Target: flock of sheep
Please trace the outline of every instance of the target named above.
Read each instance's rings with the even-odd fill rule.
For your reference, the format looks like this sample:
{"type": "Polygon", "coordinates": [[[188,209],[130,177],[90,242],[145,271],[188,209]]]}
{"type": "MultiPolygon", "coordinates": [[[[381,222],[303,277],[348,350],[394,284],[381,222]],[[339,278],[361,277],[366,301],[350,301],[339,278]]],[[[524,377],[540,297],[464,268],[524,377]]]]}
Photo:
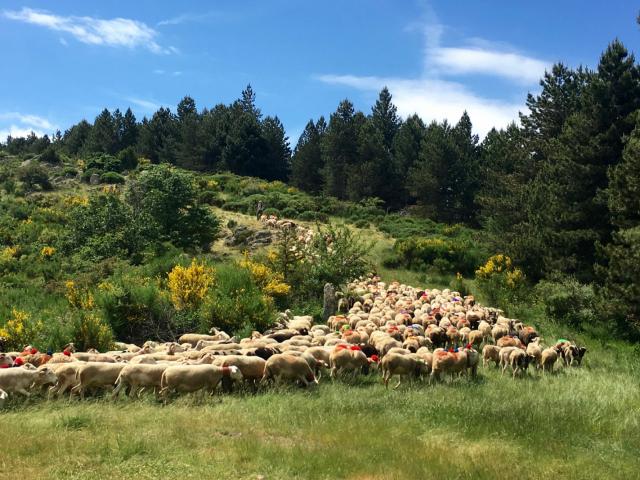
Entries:
{"type": "Polygon", "coordinates": [[[19,394],[27,397],[48,387],[48,396],[76,395],[82,398],[90,391],[109,389],[116,398],[124,389],[131,396],[139,396],[143,390],[153,391],[166,402],[173,393],[206,392],[213,393],[220,383],[227,391],[242,382],[255,390],[260,384],[274,381],[313,385],[326,373],[333,379],[345,375],[367,375],[378,370],[386,387],[393,376],[398,378],[396,389],[404,378],[429,378],[430,382],[461,375],[475,377],[481,357],[485,368],[493,361],[504,373],[509,369],[512,376],[522,375],[530,365],[543,372],[552,372],[555,364],[561,361],[565,366],[580,365],[586,349],[564,339],[547,348],[542,346],[540,337],[534,328],[502,316],[501,311],[476,304],[472,296],[465,297],[448,290],[422,290],[397,283],[386,284],[377,277],[357,280],[348,286],[358,300],[347,306],[344,313],[330,317],[326,325],[314,325],[312,316],[293,316],[289,311],[282,313],[274,327],[263,333],[253,332],[250,338],[238,339],[220,331],[213,331],[208,335],[189,333],[181,336],[178,342],[161,343],[150,341],[141,346],[118,343],[115,351],[100,353],[96,351],[77,352],[71,343],[61,353],[44,354],[29,346],[21,352],[0,352],[0,408],[9,395],[19,394]]]}

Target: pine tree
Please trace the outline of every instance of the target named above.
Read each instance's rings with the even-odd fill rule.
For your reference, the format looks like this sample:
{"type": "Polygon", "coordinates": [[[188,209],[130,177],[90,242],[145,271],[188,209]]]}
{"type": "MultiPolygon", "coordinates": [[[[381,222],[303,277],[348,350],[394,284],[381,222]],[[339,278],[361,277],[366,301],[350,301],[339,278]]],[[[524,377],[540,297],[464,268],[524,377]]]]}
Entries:
{"type": "Polygon", "coordinates": [[[324,190],[327,195],[343,199],[347,198],[347,175],[350,167],[358,162],[358,147],[356,123],[356,116],[353,105],[349,100],[343,100],[339,105],[335,113],[331,115],[322,146],[324,169],[323,167],[324,190]]]}
{"type": "Polygon", "coordinates": [[[267,116],[262,123],[262,135],[266,142],[267,146],[267,152],[261,177],[270,180],[277,180],[284,181],[288,179],[291,166],[291,151],[288,138],[283,125],[277,116],[273,117],[267,116]]]}
{"type": "Polygon", "coordinates": [[[320,129],[326,129],[326,123],[322,116],[315,125],[312,119],[307,124],[297,143],[292,160],[291,183],[302,190],[312,193],[317,193],[322,191],[323,185],[322,176],[323,160],[321,146],[323,133],[320,129]]]}
{"type": "Polygon", "coordinates": [[[617,323],[625,326],[628,334],[630,326],[636,337],[640,332],[640,118],[638,118],[636,125],[625,146],[622,161],[609,172],[610,182],[607,192],[609,209],[613,223],[616,229],[612,235],[612,241],[602,250],[607,261],[597,270],[604,282],[604,295],[610,308],[608,313],[617,323]]]}
{"type": "Polygon", "coordinates": [[[177,121],[175,115],[167,108],[162,107],[155,112],[151,120],[144,119],[140,131],[140,145],[141,153],[148,158],[154,163],[170,163],[175,164],[176,160],[176,153],[178,141],[178,134],[177,121]]]}
{"type": "Polygon", "coordinates": [[[113,116],[106,107],[96,118],[88,138],[86,145],[87,151],[92,152],[96,152],[112,154],[116,153],[117,147],[117,135],[115,122],[113,116]]]}
{"type": "Polygon", "coordinates": [[[242,110],[246,113],[250,114],[256,121],[260,121],[261,117],[261,112],[256,106],[255,101],[257,97],[249,83],[246,88],[242,91],[241,95],[241,99],[239,100],[242,110]]]}
{"type": "Polygon", "coordinates": [[[129,107],[127,109],[122,119],[122,121],[119,130],[119,139],[120,149],[124,149],[136,145],[138,141],[139,129],[135,116],[129,107]]]}
{"type": "Polygon", "coordinates": [[[401,121],[397,114],[397,108],[392,102],[392,96],[386,86],[381,91],[378,99],[373,107],[371,116],[375,127],[383,136],[384,145],[391,153],[394,139],[401,125],[401,121]]]}
{"type": "Polygon", "coordinates": [[[87,121],[83,119],[77,124],[65,131],[63,139],[64,147],[70,155],[76,155],[83,151],[90,134],[92,127],[87,121]]]}
{"type": "Polygon", "coordinates": [[[194,168],[199,167],[201,160],[201,155],[202,147],[200,143],[200,117],[198,113],[194,99],[186,95],[179,103],[177,107],[177,119],[178,141],[176,156],[177,165],[187,168],[194,168]]]}

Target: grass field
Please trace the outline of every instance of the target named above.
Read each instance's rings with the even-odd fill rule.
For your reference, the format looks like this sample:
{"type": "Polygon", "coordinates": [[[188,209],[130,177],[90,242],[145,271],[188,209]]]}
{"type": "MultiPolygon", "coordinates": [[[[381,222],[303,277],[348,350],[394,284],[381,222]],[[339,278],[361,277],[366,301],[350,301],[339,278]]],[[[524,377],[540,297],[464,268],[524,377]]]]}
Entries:
{"type": "Polygon", "coordinates": [[[441,385],[413,384],[386,391],[376,376],[332,382],[325,378],[317,388],[306,391],[295,387],[266,390],[255,395],[239,393],[206,399],[184,395],[164,408],[151,396],[136,402],[123,399],[113,403],[102,397],[80,402],[34,400],[26,404],[15,402],[0,414],[0,430],[5,441],[0,456],[0,478],[57,478],[76,479],[138,478],[225,478],[312,479],[512,478],[524,479],[553,478],[639,478],[640,420],[639,367],[628,347],[596,347],[583,368],[560,369],[555,375],[543,377],[536,372],[523,379],[501,378],[493,368],[483,369],[477,382],[460,379],[441,385]]]}

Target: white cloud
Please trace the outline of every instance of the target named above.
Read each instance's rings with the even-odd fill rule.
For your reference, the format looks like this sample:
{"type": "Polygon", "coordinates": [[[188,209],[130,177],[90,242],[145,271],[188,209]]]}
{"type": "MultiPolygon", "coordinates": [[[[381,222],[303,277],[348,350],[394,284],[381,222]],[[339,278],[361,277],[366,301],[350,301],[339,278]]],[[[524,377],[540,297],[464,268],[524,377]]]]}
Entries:
{"type": "Polygon", "coordinates": [[[19,11],[4,11],[3,14],[6,18],[44,27],[55,31],[68,33],[82,43],[115,47],[138,48],[145,48],[154,53],[159,54],[177,53],[179,51],[174,47],[162,47],[155,40],[157,32],[142,22],[130,19],[123,18],[103,19],[85,16],[60,16],[44,11],[40,11],[25,7],[19,11]]]}
{"type": "MultiPolygon", "coordinates": [[[[519,112],[525,109],[524,103],[515,103],[508,100],[487,97],[476,93],[463,83],[444,78],[475,74],[490,75],[518,85],[535,85],[549,64],[544,61],[519,53],[505,45],[499,45],[480,39],[470,39],[468,47],[441,47],[445,27],[438,22],[434,12],[428,9],[428,14],[433,20],[420,28],[424,39],[423,74],[417,78],[341,75],[320,75],[315,78],[327,84],[347,86],[368,93],[379,91],[382,87],[387,86],[393,95],[400,114],[406,116],[416,113],[426,121],[441,121],[445,119],[454,124],[458,121],[465,110],[469,113],[475,132],[484,137],[492,127],[502,128],[519,119],[519,112]]],[[[411,30],[415,30],[417,25],[411,24],[411,30]]]]}
{"type": "Polygon", "coordinates": [[[139,107],[145,111],[154,112],[159,109],[161,105],[155,101],[143,99],[135,97],[126,97],[125,100],[139,107]]]}
{"type": "Polygon", "coordinates": [[[52,133],[57,127],[47,119],[36,115],[28,114],[23,114],[15,112],[0,113],[0,141],[4,141],[7,136],[18,137],[26,137],[32,132],[41,137],[46,133],[52,133]]]}
{"type": "Polygon", "coordinates": [[[533,84],[538,81],[549,64],[540,60],[516,53],[498,51],[479,48],[454,48],[448,47],[444,48],[438,47],[427,51],[427,63],[436,67],[441,74],[445,75],[468,74],[473,73],[497,76],[517,81],[524,84],[533,84]]]}
{"type": "Polygon", "coordinates": [[[216,12],[197,13],[187,13],[181,14],[171,18],[160,21],[155,25],[160,26],[165,26],[178,25],[186,23],[198,22],[200,23],[205,22],[213,18],[221,18],[226,15],[216,12]]]}

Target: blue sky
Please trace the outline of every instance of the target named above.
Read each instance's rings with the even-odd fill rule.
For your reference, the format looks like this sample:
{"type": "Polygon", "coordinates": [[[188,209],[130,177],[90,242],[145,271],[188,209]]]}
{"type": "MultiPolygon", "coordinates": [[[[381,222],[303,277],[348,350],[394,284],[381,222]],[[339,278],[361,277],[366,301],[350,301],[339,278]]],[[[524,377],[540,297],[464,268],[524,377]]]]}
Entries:
{"type": "Polygon", "coordinates": [[[416,112],[427,121],[448,119],[454,123],[466,108],[479,135],[516,118],[529,91],[536,93],[538,80],[548,66],[559,60],[571,66],[582,64],[593,67],[608,43],[617,36],[631,50],[636,52],[640,35],[635,19],[639,7],[628,0],[591,1],[563,0],[526,2],[508,1],[327,0],[320,2],[294,0],[200,1],[162,2],[150,0],[95,2],[72,0],[26,2],[7,0],[0,3],[0,55],[3,65],[0,81],[0,138],[29,132],[48,133],[65,128],[85,117],[91,122],[100,110],[131,107],[140,120],[162,105],[173,108],[184,95],[193,96],[199,108],[233,101],[249,82],[257,93],[257,102],[263,113],[280,116],[294,145],[308,119],[331,114],[341,99],[349,97],[359,109],[368,112],[382,86],[388,85],[403,116],[416,112]]]}

